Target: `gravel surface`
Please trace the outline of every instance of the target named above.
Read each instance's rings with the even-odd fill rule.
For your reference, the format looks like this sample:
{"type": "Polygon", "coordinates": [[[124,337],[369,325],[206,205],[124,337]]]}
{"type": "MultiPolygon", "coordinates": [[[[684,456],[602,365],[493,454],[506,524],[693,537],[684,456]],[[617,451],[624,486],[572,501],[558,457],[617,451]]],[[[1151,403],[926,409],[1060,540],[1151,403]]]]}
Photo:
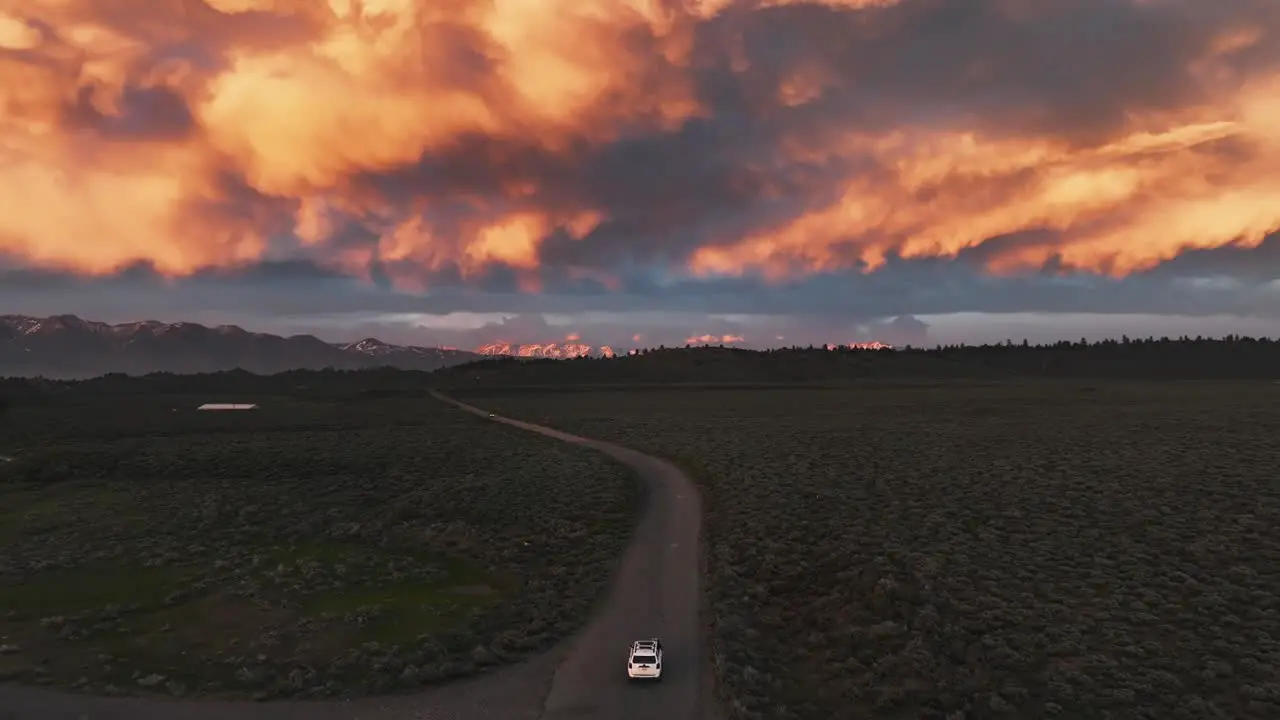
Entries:
{"type": "MultiPolygon", "coordinates": [[[[515,420],[495,418],[501,422],[600,451],[633,468],[644,481],[646,492],[645,510],[618,569],[607,601],[586,629],[574,641],[567,656],[558,669],[546,702],[545,720],[596,718],[611,720],[693,720],[705,713],[705,665],[703,629],[699,622],[702,574],[700,565],[701,513],[700,497],[691,480],[671,463],[622,447],[515,420]],[[627,681],[624,664],[627,651],[633,639],[661,636],[665,651],[663,679],[657,683],[634,684],[627,681]]],[[[456,403],[465,410],[487,416],[482,408],[456,403]]]]}

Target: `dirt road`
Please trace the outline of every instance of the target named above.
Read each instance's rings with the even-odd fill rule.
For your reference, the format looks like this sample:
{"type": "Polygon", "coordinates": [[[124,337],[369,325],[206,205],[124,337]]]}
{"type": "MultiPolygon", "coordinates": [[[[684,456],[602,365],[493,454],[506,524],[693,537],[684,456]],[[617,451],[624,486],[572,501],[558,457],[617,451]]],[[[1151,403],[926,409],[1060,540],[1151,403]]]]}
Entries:
{"type": "MultiPolygon", "coordinates": [[[[279,702],[262,703],[91,697],[35,688],[0,685],[0,720],[489,720],[626,720],[630,719],[703,720],[713,716],[699,618],[701,579],[699,561],[700,501],[692,482],[673,465],[630,449],[515,420],[497,417],[491,420],[599,450],[634,468],[646,487],[645,510],[619,566],[607,597],[582,633],[551,653],[485,676],[409,695],[351,701],[279,702]],[[631,640],[661,636],[666,656],[663,681],[644,685],[630,684],[625,675],[625,658],[631,640]]],[[[489,412],[437,395],[438,399],[488,419],[489,412]]]]}
{"type": "MultiPolygon", "coordinates": [[[[618,569],[610,594],[602,609],[571,645],[556,674],[545,704],[544,720],[658,718],[666,720],[694,720],[705,716],[706,678],[698,613],[701,594],[699,547],[701,513],[699,497],[691,481],[672,464],[615,444],[585,438],[517,420],[496,417],[492,420],[598,450],[632,467],[641,476],[647,490],[646,509],[618,569]],[[631,641],[656,636],[664,643],[664,679],[648,686],[635,686],[625,676],[625,659],[631,641]]],[[[487,411],[441,397],[465,410],[487,417],[487,411]]]]}

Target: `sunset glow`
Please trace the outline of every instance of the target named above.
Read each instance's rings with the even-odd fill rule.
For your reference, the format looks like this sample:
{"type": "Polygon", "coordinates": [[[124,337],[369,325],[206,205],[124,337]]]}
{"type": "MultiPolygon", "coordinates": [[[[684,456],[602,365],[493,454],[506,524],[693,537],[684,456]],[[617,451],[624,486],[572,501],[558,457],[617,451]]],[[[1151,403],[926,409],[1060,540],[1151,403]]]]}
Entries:
{"type": "Polygon", "coordinates": [[[170,278],[289,260],[410,293],[429,293],[443,284],[505,283],[528,295],[568,282],[621,292],[639,271],[691,282],[749,277],[773,286],[824,273],[872,274],[894,260],[960,261],[996,278],[1053,270],[1124,279],[1201,248],[1255,247],[1280,227],[1280,4],[1253,2],[982,0],[947,10],[928,0],[447,0],[113,0],[0,0],[0,257],[6,266],[104,277],[141,265],[170,278]]]}

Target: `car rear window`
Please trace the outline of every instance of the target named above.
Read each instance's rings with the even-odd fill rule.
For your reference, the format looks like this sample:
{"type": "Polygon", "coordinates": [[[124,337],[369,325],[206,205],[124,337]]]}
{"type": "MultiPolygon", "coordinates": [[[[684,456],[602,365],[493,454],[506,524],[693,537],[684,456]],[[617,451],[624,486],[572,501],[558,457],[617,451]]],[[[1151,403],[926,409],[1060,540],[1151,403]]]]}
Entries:
{"type": "Polygon", "coordinates": [[[638,664],[654,664],[656,661],[656,657],[652,655],[637,655],[633,657],[633,663],[638,664]]]}

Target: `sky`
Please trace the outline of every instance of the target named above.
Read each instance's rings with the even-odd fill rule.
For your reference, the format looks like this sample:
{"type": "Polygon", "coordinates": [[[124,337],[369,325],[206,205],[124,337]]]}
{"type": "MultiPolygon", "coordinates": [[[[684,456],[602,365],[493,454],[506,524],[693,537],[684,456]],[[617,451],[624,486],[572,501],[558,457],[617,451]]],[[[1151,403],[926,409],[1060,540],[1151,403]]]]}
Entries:
{"type": "Polygon", "coordinates": [[[254,330],[459,346],[566,340],[627,347],[703,339],[752,346],[876,340],[909,343],[1228,333],[1280,336],[1280,3],[1271,0],[146,0],[0,0],[0,313],[69,314],[113,322],[153,319],[238,324],[254,330]]]}

